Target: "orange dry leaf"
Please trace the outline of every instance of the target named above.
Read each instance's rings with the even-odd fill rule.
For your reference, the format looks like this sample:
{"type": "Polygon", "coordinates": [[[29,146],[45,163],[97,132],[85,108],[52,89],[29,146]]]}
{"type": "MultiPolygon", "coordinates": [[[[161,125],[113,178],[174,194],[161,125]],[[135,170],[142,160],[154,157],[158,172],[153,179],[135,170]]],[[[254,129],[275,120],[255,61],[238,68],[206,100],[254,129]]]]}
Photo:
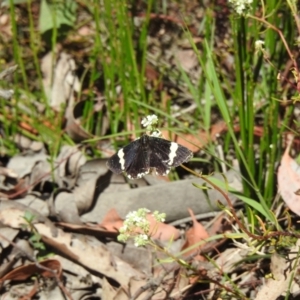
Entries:
{"type": "Polygon", "coordinates": [[[168,140],[174,141],[175,142],[181,145],[186,147],[192,151],[192,152],[196,152],[200,150],[198,149],[203,147],[203,144],[199,145],[199,139],[203,139],[206,140],[206,132],[202,137],[202,133],[199,133],[200,137],[200,138],[196,136],[190,134],[186,134],[181,137],[173,133],[169,133],[169,131],[163,130],[162,133],[162,137],[168,140]]]}
{"type": "Polygon", "coordinates": [[[211,128],[210,133],[207,133],[207,132],[203,130],[199,130],[197,135],[193,135],[195,134],[186,134],[181,137],[173,133],[170,134],[170,132],[166,130],[162,130],[162,136],[167,139],[169,139],[178,143],[188,148],[193,152],[196,152],[207,145],[209,141],[214,140],[215,140],[217,135],[226,130],[226,126],[225,122],[220,122],[216,124],[214,124],[211,128]]]}
{"type": "Polygon", "coordinates": [[[162,241],[168,241],[177,239],[180,235],[180,233],[174,226],[156,221],[151,213],[147,214],[147,219],[150,223],[150,227],[151,237],[155,239],[158,239],[162,241]]]}
{"type": "Polygon", "coordinates": [[[277,174],[279,192],[284,201],[289,208],[296,214],[300,217],[300,197],[298,192],[300,188],[300,170],[299,166],[293,158],[289,156],[289,152],[292,142],[291,137],[288,137],[288,144],[283,156],[282,155],[281,164],[278,170],[278,176],[277,174]]]}
{"type": "Polygon", "coordinates": [[[118,232],[119,230],[123,225],[123,221],[122,219],[114,208],[113,208],[108,211],[103,220],[99,225],[100,226],[104,228],[108,231],[113,232],[118,232]]]}
{"type": "Polygon", "coordinates": [[[193,221],[193,227],[189,229],[186,233],[186,241],[182,249],[183,250],[191,247],[191,251],[185,252],[185,255],[190,255],[194,254],[202,248],[205,244],[204,242],[201,246],[196,247],[192,247],[192,246],[204,240],[209,237],[209,235],[203,226],[196,220],[192,210],[188,209],[189,212],[193,221]]]}
{"type": "MultiPolygon", "coordinates": [[[[193,260],[196,261],[200,262],[201,261],[205,261],[205,258],[202,256],[197,254],[201,248],[205,246],[206,244],[207,243],[202,243],[201,245],[196,247],[194,246],[209,237],[209,235],[205,229],[196,219],[192,210],[188,209],[189,212],[193,221],[193,227],[189,229],[186,233],[186,241],[182,248],[182,250],[190,248],[190,250],[183,255],[188,256],[193,255],[193,260]]],[[[191,285],[197,282],[200,276],[200,273],[199,275],[192,277],[188,278],[191,285]]],[[[183,274],[187,271],[182,269],[180,270],[183,274]]]]}

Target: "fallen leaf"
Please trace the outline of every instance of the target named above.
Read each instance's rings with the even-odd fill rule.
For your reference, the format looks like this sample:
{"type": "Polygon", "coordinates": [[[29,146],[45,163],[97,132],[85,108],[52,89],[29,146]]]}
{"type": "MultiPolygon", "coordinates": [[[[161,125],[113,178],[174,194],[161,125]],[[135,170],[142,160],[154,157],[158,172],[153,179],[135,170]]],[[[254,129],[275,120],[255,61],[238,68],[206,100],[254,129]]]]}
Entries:
{"type": "Polygon", "coordinates": [[[104,217],[103,221],[98,225],[104,228],[108,231],[113,232],[118,232],[119,230],[123,225],[123,219],[122,219],[114,208],[111,208],[104,217]]]}
{"type": "Polygon", "coordinates": [[[197,134],[185,134],[180,136],[170,132],[166,130],[162,131],[162,134],[164,138],[170,139],[175,142],[188,148],[194,153],[198,151],[206,145],[207,145],[209,141],[213,141],[215,140],[217,135],[226,130],[226,126],[225,122],[220,122],[218,123],[213,125],[211,128],[210,132],[205,131],[203,130],[199,130],[197,134]]]}
{"type": "MultiPolygon", "coordinates": [[[[94,237],[87,237],[83,235],[74,235],[71,233],[67,233],[56,227],[47,218],[43,218],[40,223],[37,218],[35,222],[34,221],[36,231],[42,236],[42,241],[47,244],[73,261],[95,272],[100,273],[115,280],[117,282],[122,285],[127,286],[130,279],[133,276],[139,279],[143,282],[144,275],[139,272],[110,252],[104,244],[94,237]]],[[[2,224],[16,228],[23,228],[25,222],[23,217],[26,207],[19,204],[13,206],[5,205],[7,201],[1,202],[0,201],[2,209],[0,209],[0,220],[2,224]]],[[[38,211],[34,214],[38,215],[38,211]]]]}
{"type": "Polygon", "coordinates": [[[115,299],[116,294],[117,292],[113,286],[109,283],[105,277],[104,276],[102,283],[102,298],[105,299],[115,299]]]}
{"type": "Polygon", "coordinates": [[[193,226],[186,232],[186,241],[182,248],[182,250],[186,249],[191,248],[191,249],[183,254],[186,256],[194,254],[202,248],[205,244],[204,242],[201,246],[193,247],[193,246],[209,237],[209,235],[205,229],[202,224],[197,221],[192,210],[188,209],[189,212],[191,216],[193,222],[193,226]]]}
{"type": "Polygon", "coordinates": [[[287,290],[294,291],[298,291],[300,286],[291,279],[294,277],[293,267],[291,270],[291,262],[296,258],[300,244],[299,238],[296,245],[291,248],[288,257],[284,258],[275,253],[271,257],[271,261],[270,268],[273,276],[263,281],[263,284],[257,294],[254,300],[271,300],[276,299],[286,293],[287,290]]]}
{"type": "Polygon", "coordinates": [[[195,68],[199,63],[197,56],[194,50],[192,49],[185,49],[179,48],[176,52],[176,59],[180,67],[186,72],[190,72],[195,69],[195,68]]]}
{"type": "Polygon", "coordinates": [[[147,219],[150,223],[150,227],[151,237],[155,239],[158,239],[162,241],[176,240],[180,235],[180,233],[174,226],[160,222],[157,222],[151,213],[147,214],[147,219]]]}
{"type": "Polygon", "coordinates": [[[300,186],[300,170],[299,166],[294,159],[290,157],[289,152],[292,142],[292,138],[288,135],[288,142],[287,147],[283,155],[281,160],[281,164],[278,170],[277,178],[278,182],[278,190],[282,198],[288,207],[296,214],[300,217],[300,197],[297,192],[300,186]]]}
{"type": "Polygon", "coordinates": [[[0,282],[4,282],[6,280],[23,281],[36,274],[40,274],[44,277],[53,277],[57,276],[60,277],[62,273],[62,269],[59,261],[51,259],[49,259],[38,263],[45,268],[39,267],[37,263],[32,263],[18,267],[14,269],[10,272],[1,278],[0,277],[0,282]],[[45,270],[44,268],[50,269],[49,270],[45,270]],[[53,273],[51,271],[52,269],[53,273]]]}

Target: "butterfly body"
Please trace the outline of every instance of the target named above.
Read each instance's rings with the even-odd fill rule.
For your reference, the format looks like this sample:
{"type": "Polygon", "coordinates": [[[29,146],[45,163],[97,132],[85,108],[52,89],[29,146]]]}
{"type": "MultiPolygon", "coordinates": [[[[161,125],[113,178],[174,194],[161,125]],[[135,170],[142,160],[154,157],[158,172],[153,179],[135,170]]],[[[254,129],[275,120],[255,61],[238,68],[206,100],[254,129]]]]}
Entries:
{"type": "Polygon", "coordinates": [[[133,179],[140,178],[149,173],[151,169],[155,169],[157,175],[167,175],[172,167],[175,167],[189,160],[193,155],[189,149],[176,143],[161,138],[144,135],[121,149],[108,160],[107,165],[110,170],[118,174],[126,171],[127,177],[133,179]]]}

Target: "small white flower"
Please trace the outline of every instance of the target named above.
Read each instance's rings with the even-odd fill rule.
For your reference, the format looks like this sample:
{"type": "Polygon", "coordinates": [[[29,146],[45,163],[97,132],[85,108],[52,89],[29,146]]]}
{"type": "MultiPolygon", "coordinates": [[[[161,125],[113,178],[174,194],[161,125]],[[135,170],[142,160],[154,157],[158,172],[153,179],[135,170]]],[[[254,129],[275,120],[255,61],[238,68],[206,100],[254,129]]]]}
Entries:
{"type": "Polygon", "coordinates": [[[132,220],[134,221],[132,222],[139,223],[143,220],[142,217],[138,216],[135,216],[135,218],[134,216],[132,220]]]}
{"type": "Polygon", "coordinates": [[[242,14],[244,13],[247,8],[249,8],[250,4],[254,1],[252,0],[229,0],[229,1],[232,5],[236,12],[241,15],[242,14]]]}
{"type": "Polygon", "coordinates": [[[255,50],[258,51],[263,50],[263,45],[264,47],[265,42],[261,40],[257,40],[256,42],[255,40],[255,50]]]}
{"type": "Polygon", "coordinates": [[[127,234],[120,233],[117,238],[118,240],[118,241],[122,242],[126,242],[130,236],[131,235],[127,234]]]}
{"type": "Polygon", "coordinates": [[[126,216],[126,217],[124,218],[129,219],[135,216],[136,215],[136,211],[132,211],[134,212],[129,212],[126,216]]]}
{"type": "Polygon", "coordinates": [[[153,215],[153,216],[157,222],[165,222],[166,215],[165,213],[161,213],[161,215],[158,211],[154,211],[152,215],[153,215]]]}
{"type": "Polygon", "coordinates": [[[141,124],[145,127],[151,126],[157,124],[158,121],[158,117],[157,116],[153,114],[154,115],[149,115],[142,119],[141,124]]]}
{"type": "Polygon", "coordinates": [[[124,224],[119,230],[120,233],[123,233],[127,231],[128,229],[128,225],[126,224],[124,224]]]}
{"type": "Polygon", "coordinates": [[[137,247],[144,246],[146,245],[149,239],[147,235],[145,234],[141,234],[135,237],[135,241],[134,245],[137,247]]]}
{"type": "MultiPolygon", "coordinates": [[[[122,242],[126,242],[130,238],[134,239],[135,246],[139,247],[144,246],[149,243],[150,237],[150,223],[147,219],[147,214],[151,211],[145,208],[141,208],[136,211],[129,212],[127,215],[123,225],[119,230],[120,234],[118,236],[118,240],[122,242]],[[142,233],[137,234],[137,230],[142,233]]],[[[159,213],[158,211],[154,211],[153,214],[154,217],[157,222],[164,222],[166,215],[163,213],[159,213]]]]}

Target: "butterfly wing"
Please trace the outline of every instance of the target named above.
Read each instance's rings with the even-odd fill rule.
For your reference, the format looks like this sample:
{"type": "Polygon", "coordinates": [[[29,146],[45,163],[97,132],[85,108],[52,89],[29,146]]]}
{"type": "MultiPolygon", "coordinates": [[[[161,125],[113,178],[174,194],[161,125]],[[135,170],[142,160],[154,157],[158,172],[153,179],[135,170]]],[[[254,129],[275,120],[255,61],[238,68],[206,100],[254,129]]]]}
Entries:
{"type": "Polygon", "coordinates": [[[128,168],[128,164],[130,165],[134,159],[134,155],[130,154],[130,149],[132,149],[133,153],[136,153],[139,147],[139,139],[132,142],[128,145],[123,148],[119,149],[115,154],[108,159],[107,164],[108,168],[115,173],[119,174],[125,171],[127,165],[128,168]],[[127,162],[125,164],[125,153],[127,162]]]}
{"type": "Polygon", "coordinates": [[[179,144],[173,142],[172,144],[177,144],[178,147],[176,149],[176,147],[172,149],[172,146],[171,148],[173,152],[173,156],[170,160],[169,163],[172,167],[176,167],[180,165],[185,162],[188,162],[193,156],[193,152],[187,148],[179,144]],[[174,154],[174,150],[175,152],[175,157],[174,154]]]}
{"type": "Polygon", "coordinates": [[[142,137],[142,138],[136,140],[132,142],[128,145],[121,149],[108,160],[107,165],[109,169],[115,173],[119,174],[126,171],[128,177],[133,179],[140,178],[145,175],[149,173],[150,169],[149,164],[149,159],[148,142],[147,138],[142,137]]]}
{"type": "Polygon", "coordinates": [[[150,168],[156,168],[156,173],[163,176],[168,174],[171,168],[171,167],[175,167],[189,160],[193,155],[192,151],[187,148],[176,143],[164,139],[153,137],[149,137],[150,151],[150,168]]]}

